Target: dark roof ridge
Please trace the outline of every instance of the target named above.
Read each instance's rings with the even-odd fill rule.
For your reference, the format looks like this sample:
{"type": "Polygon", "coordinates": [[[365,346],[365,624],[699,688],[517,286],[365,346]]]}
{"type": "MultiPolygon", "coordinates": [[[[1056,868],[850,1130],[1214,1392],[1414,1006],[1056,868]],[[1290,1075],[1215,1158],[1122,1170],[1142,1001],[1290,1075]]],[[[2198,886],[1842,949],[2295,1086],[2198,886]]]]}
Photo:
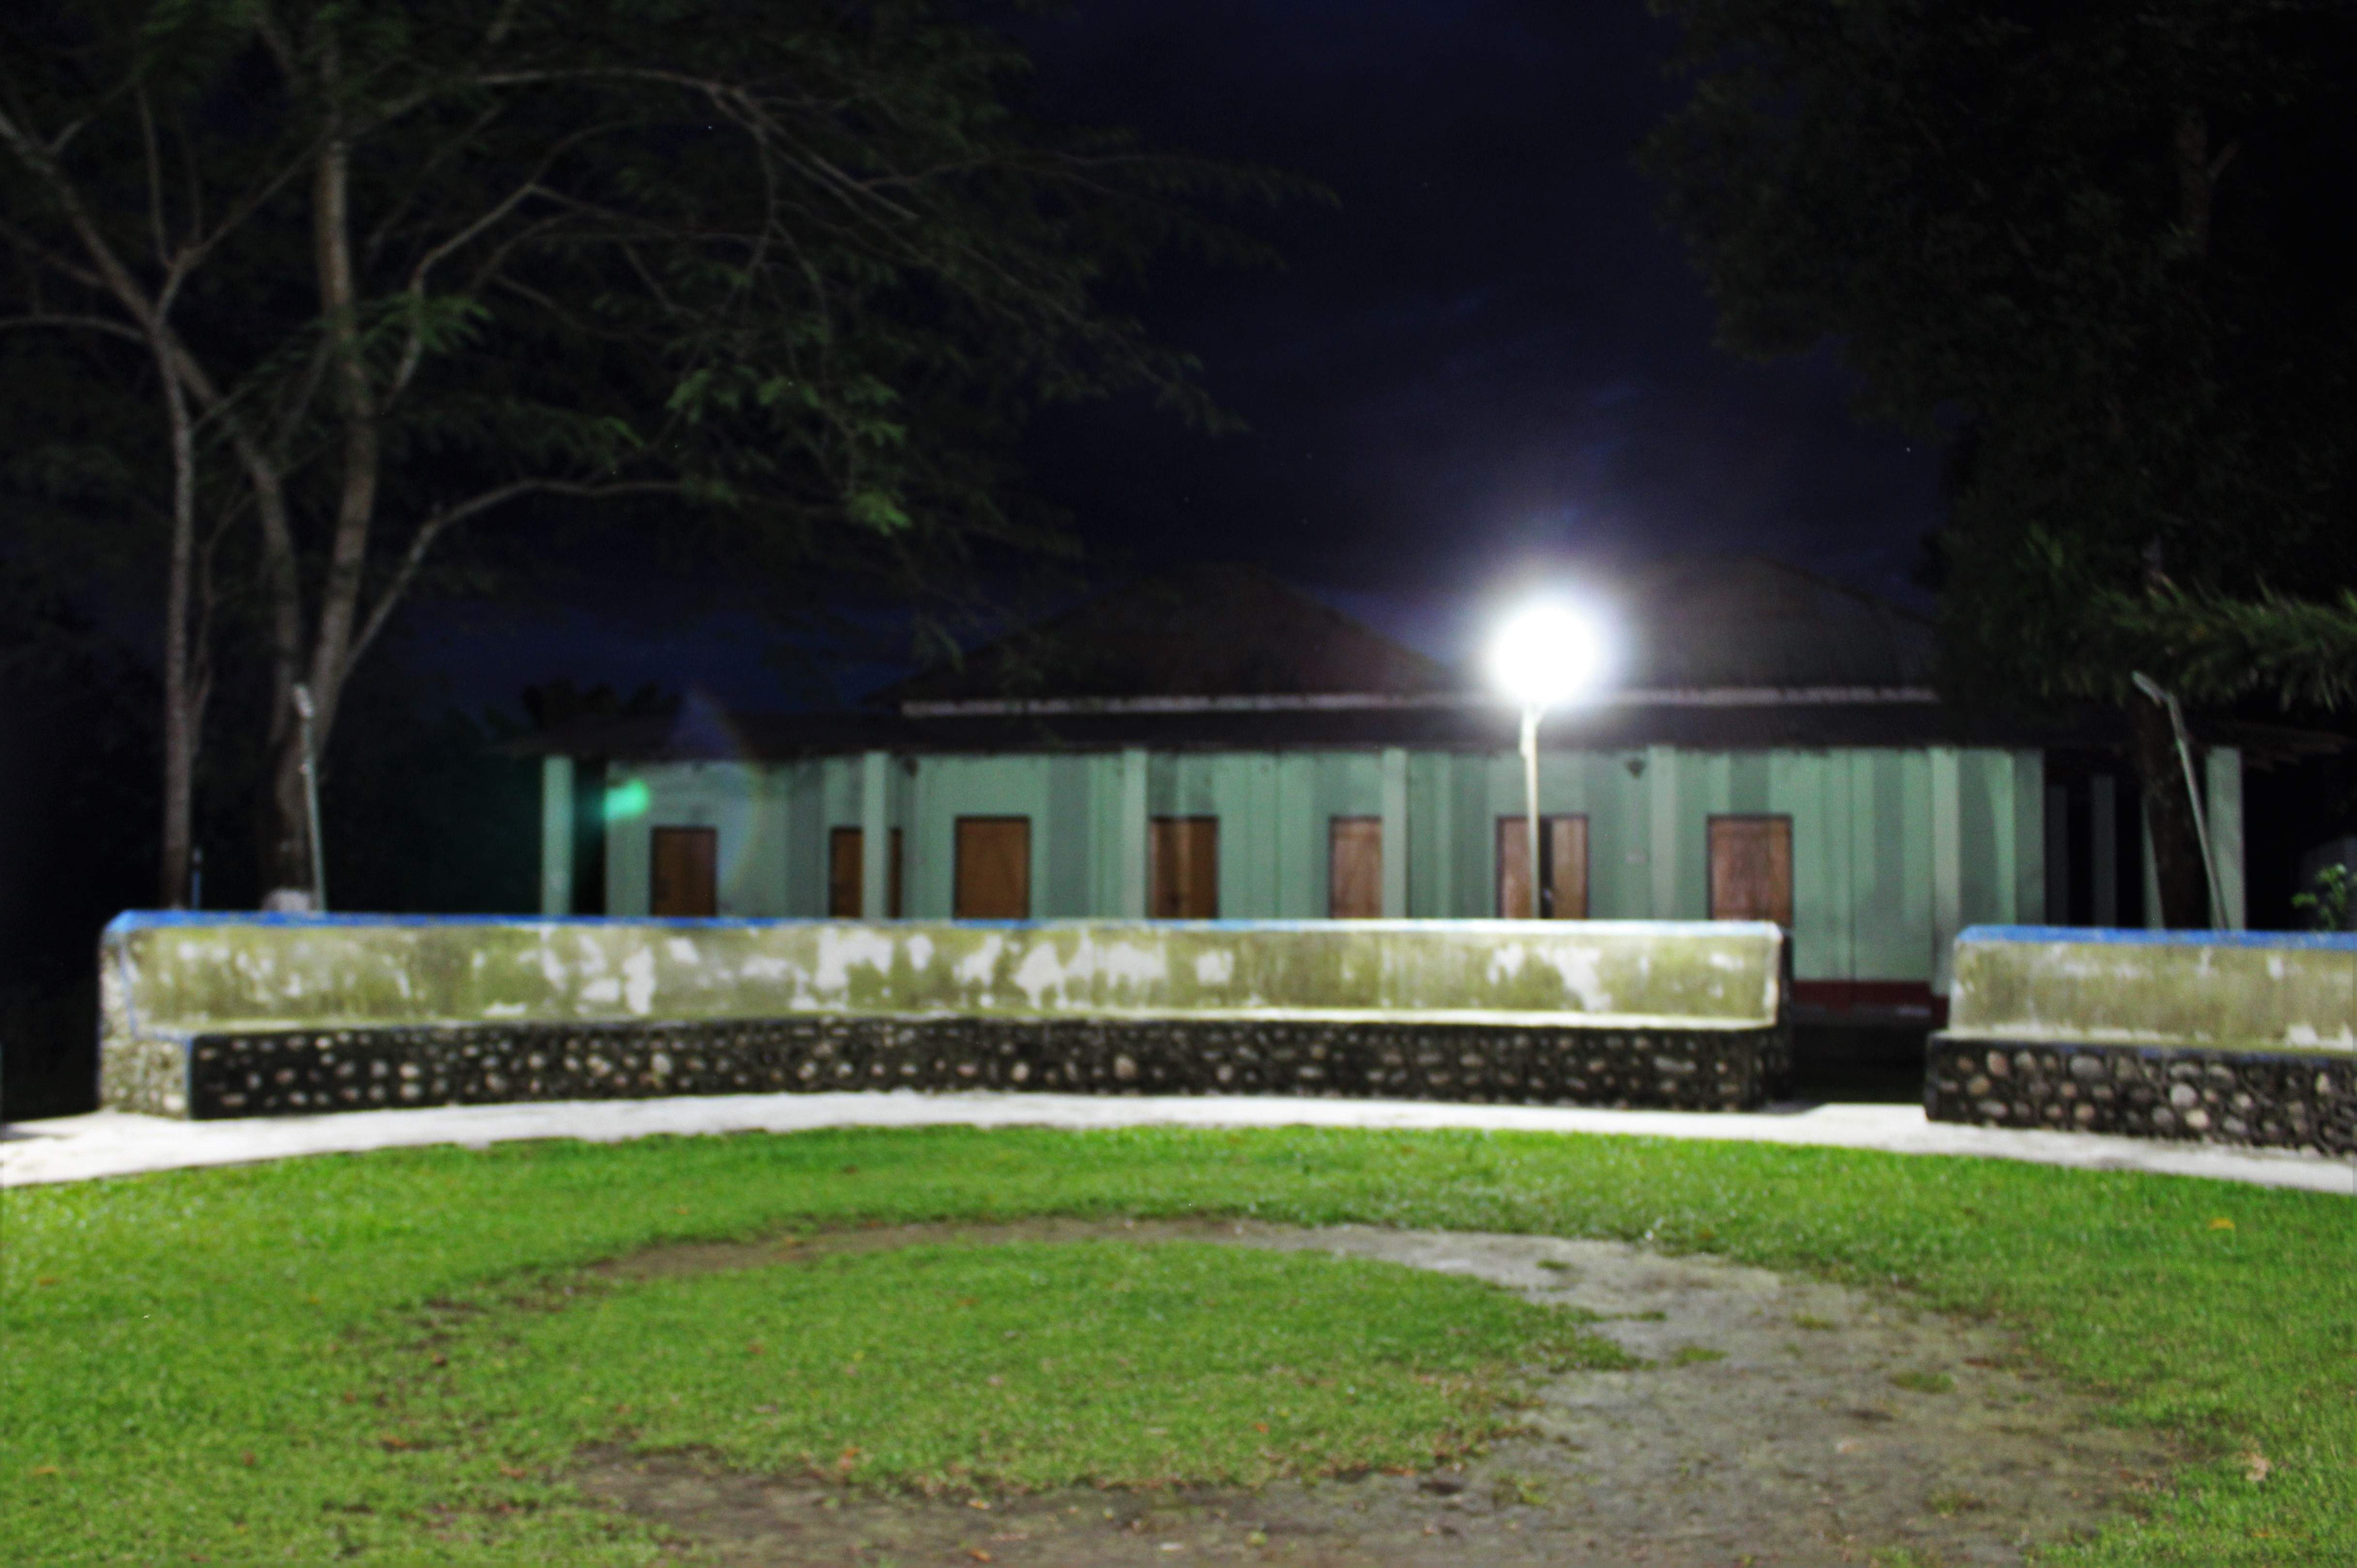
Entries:
{"type": "Polygon", "coordinates": [[[939,663],[872,693],[867,702],[885,708],[911,701],[1017,695],[1028,672],[1061,679],[1060,695],[1157,695],[1178,690],[1248,693],[1451,689],[1462,683],[1461,671],[1374,629],[1264,565],[1235,561],[1185,561],[1136,574],[1037,622],[1017,627],[964,653],[957,664],[939,663]]]}
{"type": "Polygon", "coordinates": [[[1636,567],[1630,575],[1632,582],[1683,567],[1757,564],[1859,602],[1872,610],[1890,614],[1930,629],[1936,625],[1934,618],[1886,596],[1760,552],[1742,552],[1725,554],[1697,553],[1660,556],[1636,567]]]}

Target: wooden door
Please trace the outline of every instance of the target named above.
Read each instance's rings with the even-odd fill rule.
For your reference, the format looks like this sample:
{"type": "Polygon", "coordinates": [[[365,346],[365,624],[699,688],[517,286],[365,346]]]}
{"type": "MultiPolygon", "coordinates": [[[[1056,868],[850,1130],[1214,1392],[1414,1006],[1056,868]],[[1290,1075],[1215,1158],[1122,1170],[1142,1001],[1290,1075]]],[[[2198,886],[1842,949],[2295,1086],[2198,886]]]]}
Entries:
{"type": "Polygon", "coordinates": [[[1541,875],[1546,897],[1534,917],[1530,907],[1530,872],[1527,850],[1528,824],[1526,816],[1501,816],[1496,822],[1497,915],[1508,918],[1586,918],[1587,914],[1587,817],[1578,814],[1551,814],[1541,817],[1541,875]]]}
{"type": "Polygon", "coordinates": [[[1329,918],[1375,918],[1382,915],[1383,847],[1382,822],[1379,817],[1335,817],[1329,822],[1329,918]]]}
{"type": "Polygon", "coordinates": [[[1708,822],[1709,911],[1713,919],[1771,920],[1789,929],[1792,923],[1793,886],[1792,822],[1790,816],[1713,816],[1708,822]]]}
{"type": "Polygon", "coordinates": [[[856,827],[838,827],[831,830],[830,838],[828,914],[834,918],[856,918],[862,915],[864,831],[856,827]]]}
{"type": "Polygon", "coordinates": [[[960,817],[955,824],[954,913],[958,918],[1021,919],[1029,918],[1029,819],[1026,817],[960,817]]]}
{"type": "MultiPolygon", "coordinates": [[[[829,916],[839,918],[861,918],[864,911],[864,830],[856,827],[840,827],[831,830],[829,866],[829,916]]],[[[899,919],[902,915],[902,829],[890,828],[888,842],[888,918],[899,919]]]]}
{"type": "Polygon", "coordinates": [[[716,830],[709,827],[656,827],[651,830],[650,911],[655,917],[711,917],[716,914],[716,830]]]}
{"type": "Polygon", "coordinates": [[[1218,818],[1210,816],[1158,817],[1151,821],[1149,915],[1156,918],[1206,919],[1218,918],[1218,818]]]}

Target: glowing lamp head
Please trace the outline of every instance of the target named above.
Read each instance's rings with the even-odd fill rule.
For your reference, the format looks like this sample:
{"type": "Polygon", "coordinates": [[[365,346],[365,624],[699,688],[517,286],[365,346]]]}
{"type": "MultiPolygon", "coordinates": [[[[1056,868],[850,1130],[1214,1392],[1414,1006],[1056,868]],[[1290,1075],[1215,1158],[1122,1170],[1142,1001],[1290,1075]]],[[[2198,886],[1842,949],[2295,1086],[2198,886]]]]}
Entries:
{"type": "Polygon", "coordinates": [[[1540,603],[1520,610],[1501,627],[1491,649],[1491,673],[1503,692],[1524,709],[1542,709],[1574,700],[1591,689],[1601,672],[1604,650],[1596,622],[1571,607],[1559,603],[1540,603]]]}

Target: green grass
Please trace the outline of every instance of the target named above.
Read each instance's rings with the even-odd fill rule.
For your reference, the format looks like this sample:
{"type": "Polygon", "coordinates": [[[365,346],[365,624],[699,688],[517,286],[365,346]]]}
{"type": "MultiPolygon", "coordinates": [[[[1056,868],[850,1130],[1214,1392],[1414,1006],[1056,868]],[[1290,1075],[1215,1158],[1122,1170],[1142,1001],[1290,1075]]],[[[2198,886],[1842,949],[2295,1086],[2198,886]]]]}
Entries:
{"type": "Polygon", "coordinates": [[[509,1467],[554,1474],[588,1444],[705,1453],[755,1473],[800,1472],[931,1491],[1082,1485],[1150,1487],[1179,1481],[1254,1486],[1281,1476],[1422,1466],[1455,1458],[1501,1430],[1528,1368],[1623,1367],[1634,1363],[1563,1309],[1540,1308],[1486,1283],[1363,1261],[1174,1242],[1149,1248],[1104,1242],[917,1248],[632,1283],[568,1297],[544,1292],[529,1312],[443,1309],[444,1325],[414,1348],[425,1362],[401,1406],[396,1442],[468,1448],[509,1467]]]}
{"type": "MultiPolygon", "coordinates": [[[[1916,1306],[2000,1315],[2052,1369],[2109,1397],[2116,1418],[2177,1433],[2196,1456],[2149,1515],[2052,1555],[2069,1565],[2322,1563],[2357,1561],[2357,1208],[2348,1198],[2164,1177],[1778,1146],[1510,1135],[1149,1130],[1088,1134],[934,1130],[402,1151],[5,1192],[0,1257],[0,1560],[11,1563],[655,1563],[662,1550],[640,1524],[583,1507],[546,1468],[571,1434],[639,1434],[582,1407],[558,1417],[547,1391],[631,1378],[627,1358],[594,1348],[595,1335],[662,1300],[667,1283],[580,1283],[568,1313],[455,1311],[563,1290],[570,1270],[662,1241],[751,1238],[781,1230],[906,1220],[1212,1212],[1309,1223],[1350,1221],[1622,1238],[1909,1294],[1916,1306]]],[[[756,1441],[716,1404],[701,1442],[756,1441]]],[[[738,1288],[717,1275],[676,1287],[692,1293],[738,1288]]]]}
{"type": "Polygon", "coordinates": [[[1674,1367],[1683,1367],[1717,1362],[1726,1359],[1726,1351],[1715,1348],[1695,1345],[1681,1346],[1669,1356],[1668,1364],[1674,1367]]]}

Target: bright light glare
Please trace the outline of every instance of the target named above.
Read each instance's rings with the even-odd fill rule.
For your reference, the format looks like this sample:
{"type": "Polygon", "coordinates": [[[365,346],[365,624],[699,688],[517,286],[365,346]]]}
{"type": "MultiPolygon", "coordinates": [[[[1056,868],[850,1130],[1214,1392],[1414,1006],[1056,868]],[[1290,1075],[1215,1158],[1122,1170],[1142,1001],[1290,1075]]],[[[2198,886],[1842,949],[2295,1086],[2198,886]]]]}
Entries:
{"type": "Polygon", "coordinates": [[[627,822],[644,815],[651,805],[651,790],[642,779],[631,779],[606,791],[603,800],[603,815],[608,822],[627,822]]]}
{"type": "Polygon", "coordinates": [[[1516,703],[1526,708],[1543,708],[1565,703],[1586,693],[1601,673],[1604,651],[1600,634],[1593,619],[1563,603],[1550,602],[1526,607],[1505,622],[1491,647],[1491,665],[1494,680],[1516,703]]]}

